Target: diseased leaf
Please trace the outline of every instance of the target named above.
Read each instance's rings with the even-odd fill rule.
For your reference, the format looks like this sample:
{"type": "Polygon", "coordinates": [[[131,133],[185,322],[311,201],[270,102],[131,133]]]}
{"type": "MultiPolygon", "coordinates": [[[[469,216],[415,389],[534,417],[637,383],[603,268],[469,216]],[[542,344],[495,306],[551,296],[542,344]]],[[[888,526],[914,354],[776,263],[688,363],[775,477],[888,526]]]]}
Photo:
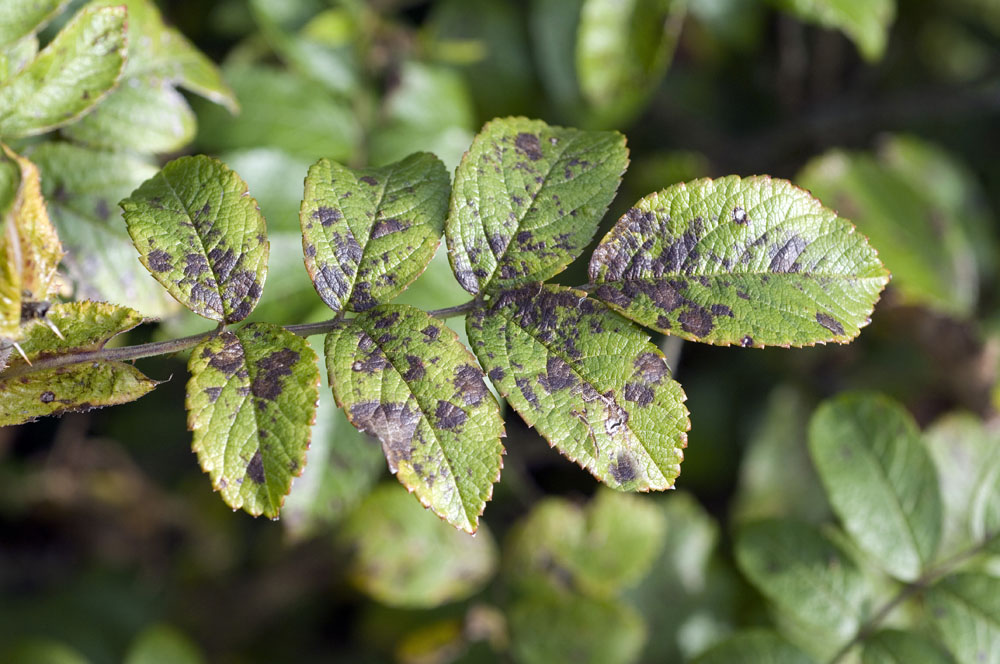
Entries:
{"type": "Polygon", "coordinates": [[[598,599],[575,593],[568,593],[542,587],[515,601],[508,613],[511,636],[511,648],[515,661],[525,664],[626,664],[636,661],[647,635],[642,618],[630,607],[615,599],[598,599]]]}
{"type": "Polygon", "coordinates": [[[238,322],[249,315],[260,298],[267,271],[268,246],[265,222],[254,199],[248,195],[246,183],[219,160],[200,155],[173,160],[121,202],[129,232],[144,264],[161,284],[186,307],[207,318],[228,323],[238,322]]]}
{"type": "Polygon", "coordinates": [[[737,536],[735,546],[736,561],[740,569],[759,592],[770,600],[785,615],[832,640],[843,643],[855,635],[863,619],[868,592],[863,576],[855,564],[828,539],[811,526],[784,520],[763,520],[742,526],[737,536]]]}
{"type": "Polygon", "coordinates": [[[693,660],[692,664],[729,664],[733,662],[744,664],[813,664],[814,660],[775,632],[763,629],[752,629],[738,632],[722,642],[714,646],[693,660]]]}
{"type": "Polygon", "coordinates": [[[802,20],[841,30],[855,43],[860,53],[866,60],[873,61],[878,60],[884,53],[889,35],[889,28],[895,18],[896,8],[896,0],[770,0],[777,6],[796,15],[802,20]]]}
{"type": "Polygon", "coordinates": [[[129,154],[93,150],[63,142],[45,142],[34,149],[30,156],[42,171],[42,185],[49,212],[67,252],[62,263],[76,288],[75,298],[105,300],[127,305],[153,317],[162,317],[179,310],[179,304],[140,264],[120,212],[114,203],[125,197],[146,179],[156,174],[156,167],[129,154]]]}
{"type": "Polygon", "coordinates": [[[890,629],[879,632],[865,639],[861,659],[862,664],[952,664],[953,660],[939,645],[920,633],[890,629]]]}
{"type": "Polygon", "coordinates": [[[75,364],[54,369],[42,370],[10,378],[0,377],[0,426],[26,423],[42,416],[57,415],[73,411],[87,411],[97,408],[125,403],[137,399],[152,390],[159,383],[142,374],[130,364],[122,362],[90,362],[82,364],[75,364]]]}
{"type": "Polygon", "coordinates": [[[0,87],[0,136],[11,138],[39,134],[72,122],[89,110],[115,87],[124,65],[126,41],[125,29],[126,11],[123,6],[89,7],[80,10],[72,19],[25,69],[0,87]]]}
{"type": "Polygon", "coordinates": [[[845,393],[820,405],[810,422],[809,441],[811,455],[832,507],[853,539],[888,572],[901,581],[916,580],[936,554],[941,532],[942,507],[935,468],[921,441],[916,424],[902,406],[883,396],[866,393],[845,393]]]}
{"type": "Polygon", "coordinates": [[[929,590],[926,596],[928,612],[934,622],[939,635],[959,664],[997,664],[1000,660],[1000,578],[986,574],[969,572],[947,576],[929,590]]]}
{"type": "Polygon", "coordinates": [[[943,507],[941,557],[1000,536],[1000,436],[995,429],[985,427],[980,419],[972,414],[957,413],[940,418],[924,434],[924,443],[936,467],[943,507]]]}
{"type": "Polygon", "coordinates": [[[443,322],[409,305],[381,305],[354,318],[327,336],[324,352],[336,400],[355,427],[380,439],[390,470],[426,506],[454,526],[473,533],[501,470],[503,424],[496,401],[485,386],[483,375],[475,360],[443,322]]]}
{"type": "MultiPolygon", "coordinates": [[[[934,177],[919,171],[910,156],[898,157],[897,152],[915,152],[905,140],[894,138],[887,142],[887,149],[880,155],[833,150],[811,160],[798,174],[796,181],[844,214],[854,219],[859,228],[879,249],[880,257],[893,274],[893,289],[903,303],[927,306],[950,315],[967,316],[972,313],[977,297],[976,251],[970,237],[969,226],[976,223],[969,209],[973,191],[971,187],[957,196],[948,193],[943,181],[934,183],[934,177]]],[[[987,247],[993,245],[989,235],[980,231],[971,236],[987,247]]],[[[937,159],[938,168],[947,172],[946,162],[937,159]]]]}
{"type": "Polygon", "coordinates": [[[5,159],[0,159],[0,339],[16,339],[20,337],[20,324],[22,296],[20,262],[20,240],[14,218],[17,211],[15,204],[20,183],[19,170],[15,164],[5,159]]]}
{"type": "Polygon", "coordinates": [[[626,490],[670,489],[679,473],[689,422],[681,386],[672,379],[664,357],[646,334],[583,292],[559,286],[538,284],[502,292],[467,318],[467,328],[472,347],[494,385],[521,416],[563,454],[579,464],[610,487],[626,490]]]}
{"type": "Polygon", "coordinates": [[[585,0],[581,12],[575,51],[577,76],[584,97],[605,125],[618,125],[634,116],[659,84],[669,64],[676,42],[686,2],[674,0],[585,0]]]}
{"type": "Polygon", "coordinates": [[[192,351],[188,366],[191,377],[187,385],[188,428],[194,432],[193,447],[202,466],[227,504],[255,516],[277,517],[285,496],[289,493],[293,478],[301,474],[310,440],[310,429],[314,421],[320,380],[316,355],[305,340],[273,324],[252,323],[235,332],[226,331],[198,346],[192,351]]]}
{"type": "Polygon", "coordinates": [[[38,38],[31,34],[17,41],[0,48],[0,86],[24,69],[37,55],[39,48],[38,38]]]}
{"type": "Polygon", "coordinates": [[[481,524],[475,537],[456,531],[422,508],[397,486],[383,484],[372,493],[347,520],[338,533],[338,539],[350,548],[353,554],[348,573],[352,582],[366,594],[387,605],[408,608],[427,608],[464,599],[479,591],[493,575],[497,562],[496,546],[488,528],[481,524]]]}
{"type": "Polygon", "coordinates": [[[69,0],[10,0],[0,4],[0,45],[5,45],[37,32],[50,20],[62,10],[69,0]]]}
{"type": "Polygon", "coordinates": [[[800,346],[831,341],[843,343],[855,338],[865,324],[889,277],[863,236],[809,194],[786,181],[762,177],[727,177],[681,183],[643,198],[623,216],[595,250],[589,263],[594,295],[633,320],[657,330],[689,340],[716,344],[761,347],[767,345],[800,346]]]}
{"type": "Polygon", "coordinates": [[[487,123],[463,158],[456,173],[445,231],[453,270],[462,287],[474,294],[543,281],[564,269],[592,239],[599,222],[615,194],[628,161],[624,137],[616,132],[595,132],[550,126],[539,120],[508,118],[487,123]]]}
{"type": "Polygon", "coordinates": [[[322,300],[334,310],[364,311],[395,297],[419,276],[433,256],[439,243],[448,203],[449,177],[441,161],[429,153],[417,153],[386,167],[356,171],[326,159],[319,160],[308,171],[300,215],[306,268],[322,300]]]}
{"type": "MultiPolygon", "coordinates": [[[[20,344],[21,348],[30,361],[63,354],[99,350],[114,337],[131,329],[144,322],[143,315],[129,308],[103,302],[83,302],[58,303],[51,306],[46,315],[46,320],[61,332],[61,338],[46,324],[38,320],[31,321],[25,326],[24,337],[20,344]]],[[[23,358],[12,358],[11,365],[16,366],[23,363],[23,358]]]]}

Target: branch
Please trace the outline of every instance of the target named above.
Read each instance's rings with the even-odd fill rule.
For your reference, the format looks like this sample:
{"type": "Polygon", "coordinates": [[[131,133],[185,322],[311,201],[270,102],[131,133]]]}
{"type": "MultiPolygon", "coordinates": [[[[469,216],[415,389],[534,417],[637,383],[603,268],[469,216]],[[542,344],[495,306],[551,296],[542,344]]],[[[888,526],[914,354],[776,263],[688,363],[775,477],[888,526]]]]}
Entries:
{"type": "MultiPolygon", "coordinates": [[[[32,373],[80,363],[111,361],[129,361],[148,357],[171,354],[186,350],[218,335],[225,329],[225,325],[221,324],[216,328],[202,333],[181,338],[136,345],[101,349],[75,353],[69,353],[37,359],[31,364],[18,364],[0,372],[0,381],[32,373]]],[[[288,325],[284,329],[299,336],[306,337],[330,332],[346,322],[342,312],[337,317],[322,322],[288,325]]],[[[442,319],[462,315],[469,312],[478,304],[478,300],[471,300],[463,304],[429,311],[428,314],[442,319]]]]}

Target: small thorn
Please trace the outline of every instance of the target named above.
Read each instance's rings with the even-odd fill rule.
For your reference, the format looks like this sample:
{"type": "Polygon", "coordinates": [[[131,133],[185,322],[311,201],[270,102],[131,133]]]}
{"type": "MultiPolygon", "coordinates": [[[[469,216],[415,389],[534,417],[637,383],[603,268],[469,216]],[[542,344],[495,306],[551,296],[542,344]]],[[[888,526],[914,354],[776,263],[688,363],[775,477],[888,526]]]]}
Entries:
{"type": "Polygon", "coordinates": [[[47,318],[42,319],[49,328],[60,340],[65,340],[64,336],[55,324],[54,322],[47,318]]]}
{"type": "Polygon", "coordinates": [[[20,345],[16,342],[12,342],[12,345],[28,365],[32,365],[32,364],[20,345]]]}

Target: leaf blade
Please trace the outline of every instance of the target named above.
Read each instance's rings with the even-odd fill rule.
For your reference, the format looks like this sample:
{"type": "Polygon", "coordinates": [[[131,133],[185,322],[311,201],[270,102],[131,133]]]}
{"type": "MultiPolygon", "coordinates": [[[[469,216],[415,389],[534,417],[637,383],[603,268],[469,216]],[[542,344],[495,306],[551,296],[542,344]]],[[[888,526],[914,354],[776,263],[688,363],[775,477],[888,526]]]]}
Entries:
{"type": "Polygon", "coordinates": [[[325,347],[327,365],[336,400],[355,427],[380,439],[391,471],[421,502],[452,525],[473,533],[501,470],[503,424],[496,401],[485,386],[481,371],[455,334],[440,321],[409,305],[380,305],[352,319],[349,324],[328,334],[325,347]]]}
{"type": "Polygon", "coordinates": [[[840,219],[805,192],[786,181],[762,177],[727,177],[682,183],[643,198],[619,220],[591,256],[589,273],[595,296],[638,323],[684,339],[722,345],[760,346],[771,345],[798,346],[829,342],[847,342],[859,334],[889,278],[873,250],[848,222],[840,219]]]}
{"type": "Polygon", "coordinates": [[[266,225],[255,200],[249,196],[246,183],[233,171],[217,160],[200,155],[172,160],[121,203],[129,233],[140,254],[140,259],[155,278],[183,305],[203,317],[226,323],[238,322],[250,314],[260,298],[266,277],[269,245],[266,238],[266,225]]]}
{"type": "Polygon", "coordinates": [[[506,118],[486,123],[457,168],[445,231],[453,271],[464,288],[474,294],[545,280],[563,270],[589,243],[618,188],[628,160],[624,137],[616,132],[591,132],[546,125],[543,121],[520,118],[506,118]]]}
{"type": "Polygon", "coordinates": [[[982,573],[966,572],[947,576],[931,588],[926,595],[929,611],[938,633],[959,664],[997,664],[1000,660],[1000,578],[982,573]]]}
{"type": "Polygon", "coordinates": [[[193,447],[202,466],[227,504],[255,516],[277,517],[285,496],[289,493],[293,478],[302,472],[316,410],[320,378],[316,355],[303,339],[273,324],[252,323],[235,332],[226,331],[193,349],[188,365],[191,377],[187,384],[186,401],[189,428],[194,433],[193,447]]]}
{"type": "Polygon", "coordinates": [[[535,427],[555,448],[609,486],[625,490],[663,490],[671,487],[680,470],[689,422],[680,385],[671,378],[663,355],[641,331],[580,291],[552,285],[537,285],[501,292],[489,306],[480,308],[467,318],[467,329],[474,351],[496,387],[529,425],[535,427]]]}

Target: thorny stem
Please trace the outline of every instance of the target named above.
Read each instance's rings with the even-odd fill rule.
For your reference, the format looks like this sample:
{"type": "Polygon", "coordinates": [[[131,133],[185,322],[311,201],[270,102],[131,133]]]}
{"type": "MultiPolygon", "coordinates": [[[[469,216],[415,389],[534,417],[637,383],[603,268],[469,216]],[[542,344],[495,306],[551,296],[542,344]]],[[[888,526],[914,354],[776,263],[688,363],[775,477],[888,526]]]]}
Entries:
{"type": "MultiPolygon", "coordinates": [[[[8,379],[39,371],[48,370],[79,363],[110,361],[127,361],[162,355],[167,355],[186,350],[218,335],[225,329],[225,325],[221,324],[214,329],[198,334],[180,338],[136,345],[101,349],[90,351],[63,354],[37,359],[31,365],[25,364],[17,365],[0,372],[0,379],[8,379]]],[[[331,332],[345,321],[342,314],[327,321],[284,326],[286,330],[299,336],[306,337],[331,332]]],[[[428,311],[429,315],[439,318],[447,318],[462,315],[469,312],[479,303],[476,299],[459,305],[428,311]]]]}
{"type": "Polygon", "coordinates": [[[859,629],[853,638],[849,641],[830,659],[829,664],[837,664],[855,647],[874,634],[886,618],[901,604],[915,594],[924,590],[942,577],[952,572],[960,564],[981,553],[999,537],[1000,533],[996,533],[987,537],[983,541],[957,553],[926,572],[914,581],[904,585],[895,596],[891,599],[864,624],[859,629]]]}

